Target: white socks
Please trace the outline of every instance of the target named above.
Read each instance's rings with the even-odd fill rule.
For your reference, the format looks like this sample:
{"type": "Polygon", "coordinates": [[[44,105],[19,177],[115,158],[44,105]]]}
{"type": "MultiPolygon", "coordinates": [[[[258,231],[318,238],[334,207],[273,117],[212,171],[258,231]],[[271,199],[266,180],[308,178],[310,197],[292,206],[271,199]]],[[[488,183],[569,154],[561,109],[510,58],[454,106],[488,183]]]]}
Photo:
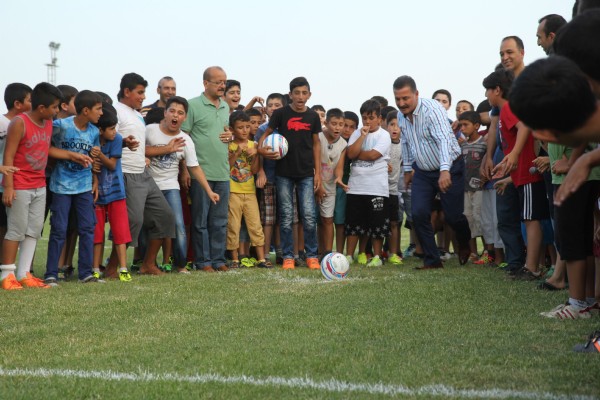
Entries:
{"type": "Polygon", "coordinates": [[[16,268],[15,264],[3,265],[5,264],[1,265],[0,266],[1,273],[0,278],[1,281],[11,274],[13,274],[16,268]]]}
{"type": "Polygon", "coordinates": [[[19,260],[18,260],[16,277],[18,281],[25,278],[30,269],[36,248],[37,240],[31,237],[27,236],[20,244],[19,260]]]}

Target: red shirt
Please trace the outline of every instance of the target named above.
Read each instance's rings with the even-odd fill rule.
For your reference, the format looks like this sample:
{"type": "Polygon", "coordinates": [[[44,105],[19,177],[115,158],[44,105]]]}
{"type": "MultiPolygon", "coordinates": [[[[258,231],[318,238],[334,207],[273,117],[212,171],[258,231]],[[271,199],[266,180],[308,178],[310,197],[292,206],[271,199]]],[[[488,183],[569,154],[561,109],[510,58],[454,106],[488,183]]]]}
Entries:
{"type": "MultiPolygon", "coordinates": [[[[533,165],[532,161],[537,157],[534,151],[534,137],[530,134],[519,156],[516,170],[513,170],[510,175],[516,187],[543,180],[542,175],[538,173],[532,174],[528,171],[533,165]]],[[[501,109],[499,118],[503,152],[507,156],[513,149],[516,142],[518,130],[516,126],[519,120],[512,112],[508,102],[501,109]]]]}
{"type": "Polygon", "coordinates": [[[36,188],[46,187],[45,170],[48,158],[49,145],[51,140],[52,132],[52,120],[44,120],[44,126],[40,126],[33,122],[27,114],[24,113],[16,116],[24,121],[24,134],[19,144],[14,157],[14,166],[21,169],[13,174],[14,190],[38,189],[36,188]]]}

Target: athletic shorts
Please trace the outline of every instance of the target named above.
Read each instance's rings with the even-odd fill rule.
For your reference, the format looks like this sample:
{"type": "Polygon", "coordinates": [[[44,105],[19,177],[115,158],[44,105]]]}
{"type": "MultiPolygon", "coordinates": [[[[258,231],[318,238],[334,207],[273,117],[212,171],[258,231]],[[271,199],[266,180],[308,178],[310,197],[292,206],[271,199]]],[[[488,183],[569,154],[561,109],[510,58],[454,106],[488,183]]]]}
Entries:
{"type": "MultiPolygon", "coordinates": [[[[6,228],[7,226],[7,219],[6,208],[3,202],[0,201],[0,228],[6,228]]],[[[2,195],[2,194],[0,191],[0,195],[2,195]]]]}
{"type": "Polygon", "coordinates": [[[390,222],[397,222],[400,220],[399,217],[399,209],[400,207],[399,202],[399,198],[397,194],[390,194],[389,198],[388,199],[388,208],[389,212],[388,217],[389,215],[390,222]]]}
{"type": "Polygon", "coordinates": [[[4,239],[21,242],[27,236],[37,239],[41,236],[42,229],[44,224],[44,216],[46,201],[46,187],[34,189],[15,190],[15,198],[12,203],[12,206],[6,208],[7,216],[7,232],[4,239]]]}
{"type": "Polygon", "coordinates": [[[127,210],[126,199],[118,200],[105,205],[96,204],[95,209],[96,217],[97,221],[94,234],[94,244],[99,244],[103,243],[105,235],[105,223],[108,218],[110,224],[112,241],[117,245],[131,243],[131,236],[129,228],[129,223],[127,210]]]}
{"type": "Polygon", "coordinates": [[[347,194],[347,202],[345,232],[345,236],[367,236],[376,239],[385,239],[390,234],[389,207],[389,201],[388,197],[379,196],[361,195],[347,194]]]}
{"type": "Polygon", "coordinates": [[[320,203],[318,203],[319,212],[318,216],[325,218],[334,218],[334,213],[336,198],[336,193],[327,193],[320,203]]]}
{"type": "Polygon", "coordinates": [[[530,183],[523,185],[517,187],[519,198],[521,217],[521,221],[532,220],[541,220],[550,218],[549,212],[548,201],[544,181],[537,181],[539,182],[530,183]]]}

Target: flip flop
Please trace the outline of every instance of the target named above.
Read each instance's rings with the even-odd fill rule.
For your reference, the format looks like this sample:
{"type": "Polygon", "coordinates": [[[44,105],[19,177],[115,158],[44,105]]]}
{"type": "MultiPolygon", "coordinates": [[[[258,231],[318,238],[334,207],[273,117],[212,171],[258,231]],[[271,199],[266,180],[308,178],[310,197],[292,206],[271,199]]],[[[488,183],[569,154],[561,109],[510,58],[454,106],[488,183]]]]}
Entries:
{"type": "Polygon", "coordinates": [[[544,281],[539,284],[538,288],[542,290],[555,291],[565,290],[565,288],[559,288],[553,285],[547,281],[544,281]]]}

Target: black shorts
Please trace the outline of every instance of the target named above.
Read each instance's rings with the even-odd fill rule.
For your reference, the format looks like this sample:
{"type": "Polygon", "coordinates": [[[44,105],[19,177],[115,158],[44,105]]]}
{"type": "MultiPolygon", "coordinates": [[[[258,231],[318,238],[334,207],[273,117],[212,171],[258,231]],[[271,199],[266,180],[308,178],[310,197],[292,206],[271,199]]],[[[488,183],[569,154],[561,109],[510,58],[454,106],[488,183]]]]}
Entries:
{"type": "Polygon", "coordinates": [[[596,181],[588,181],[582,185],[579,189],[563,202],[560,207],[554,206],[555,216],[555,237],[559,253],[562,259],[568,261],[584,260],[587,256],[593,256],[594,229],[594,219],[593,214],[596,206],[598,189],[600,182],[596,181]]]}
{"type": "Polygon", "coordinates": [[[389,218],[391,222],[396,222],[400,221],[399,210],[400,210],[399,199],[397,194],[394,194],[389,196],[388,201],[389,218]]]}
{"type": "Polygon", "coordinates": [[[383,239],[389,236],[390,228],[388,197],[378,196],[348,194],[347,199],[345,229],[346,236],[367,236],[376,239],[383,239]]]}
{"type": "Polygon", "coordinates": [[[519,198],[521,221],[533,220],[541,220],[550,218],[549,211],[548,200],[544,181],[537,181],[539,182],[530,183],[523,185],[517,187],[519,198]]]}

